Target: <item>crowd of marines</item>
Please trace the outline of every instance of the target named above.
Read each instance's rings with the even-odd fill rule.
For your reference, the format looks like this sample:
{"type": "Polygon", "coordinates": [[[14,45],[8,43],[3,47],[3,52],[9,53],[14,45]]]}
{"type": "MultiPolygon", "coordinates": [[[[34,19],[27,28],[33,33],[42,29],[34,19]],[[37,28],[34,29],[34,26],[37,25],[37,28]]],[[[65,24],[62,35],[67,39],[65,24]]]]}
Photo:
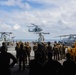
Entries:
{"type": "MultiPolygon", "coordinates": [[[[60,60],[65,59],[65,55],[67,52],[70,53],[71,54],[71,58],[75,61],[76,61],[76,57],[75,54],[76,56],[75,51],[75,47],[74,49],[75,46],[74,45],[70,47],[69,47],[64,44],[58,43],[55,41],[53,44],[53,46],[51,42],[42,42],[41,44],[43,49],[44,55],[44,59],[47,59],[47,54],[48,52],[52,52],[53,56],[53,59],[56,60],[60,60]],[[67,48],[67,51],[66,50],[67,48]]],[[[32,49],[30,43],[31,42],[20,42],[22,41],[18,42],[17,41],[15,49],[16,53],[16,58],[18,63],[19,61],[19,70],[21,70],[21,62],[23,62],[23,71],[25,68],[25,64],[27,64],[27,60],[29,63],[30,59],[30,54],[32,49]]],[[[34,56],[36,51],[37,51],[39,43],[35,42],[34,41],[33,46],[34,56]]]]}
{"type": "MultiPolygon", "coordinates": [[[[59,44],[55,43],[53,48],[51,45],[51,42],[47,42],[49,43],[42,43],[43,49],[44,47],[44,52],[47,54],[48,51],[51,51],[53,53],[54,57],[54,59],[59,60],[64,58],[65,54],[65,46],[63,44],[62,46],[59,44]]],[[[16,56],[17,60],[20,54],[19,49],[20,51],[20,47],[22,49],[23,48],[25,52],[25,57],[29,57],[28,58],[30,61],[30,57],[31,47],[29,43],[30,42],[17,42],[16,45],[15,49],[16,51],[16,56]],[[22,48],[22,46],[23,46],[23,47],[22,48]]],[[[35,52],[36,51],[38,47],[38,43],[33,43],[33,51],[35,52]]],[[[26,61],[27,63],[27,60],[26,61]]]]}
{"type": "MultiPolygon", "coordinates": [[[[5,43],[2,43],[3,46],[0,48],[1,53],[0,54],[0,61],[1,59],[0,63],[0,66],[4,67],[1,65],[1,64],[5,65],[2,63],[7,63],[6,57],[8,60],[8,66],[11,64],[9,62],[10,58],[13,60],[13,64],[14,66],[16,62],[18,65],[18,71],[22,71],[21,70],[25,71],[26,68],[26,64],[29,62],[28,66],[29,70],[29,75],[42,75],[40,71],[43,70],[43,75],[48,75],[46,74],[50,75],[48,74],[52,72],[49,71],[52,71],[53,73],[53,75],[56,75],[54,72],[55,70],[55,72],[60,71],[58,72],[63,71],[66,73],[68,73],[63,75],[68,75],[68,74],[70,75],[75,75],[76,71],[76,65],[75,63],[76,59],[76,55],[75,57],[76,53],[75,54],[76,50],[76,43],[75,43],[71,46],[70,47],[65,45],[65,44],[60,43],[55,41],[54,43],[50,42],[40,42],[42,43],[35,42],[31,43],[34,45],[31,46],[30,42],[23,42],[19,41],[21,42],[16,42],[15,50],[16,52],[16,58],[11,54],[7,52],[7,49],[5,43]],[[30,59],[31,57],[31,50],[35,51],[34,52],[34,59],[30,59]],[[60,62],[57,61],[64,59],[65,59],[66,56],[66,60],[63,62],[63,66],[60,62]],[[74,70],[74,72],[72,71],[66,71],[69,70],[74,70]],[[70,74],[70,73],[74,73],[75,74],[70,74]],[[60,67],[64,66],[63,67],[63,68],[60,67]],[[2,59],[3,58],[5,59],[2,59]]],[[[61,75],[62,74],[57,74],[57,75],[61,75]]],[[[8,68],[9,70],[9,67],[8,68]]],[[[10,74],[10,71],[9,72],[10,74]]]]}
{"type": "MultiPolygon", "coordinates": [[[[60,43],[55,41],[54,43],[48,42],[46,43],[42,43],[42,44],[44,48],[44,50],[47,54],[50,50],[51,51],[53,55],[53,59],[57,60],[61,60],[67,58],[65,57],[66,53],[70,53],[71,57],[71,59],[75,61],[76,63],[76,42],[75,42],[71,45],[67,45],[63,43],[60,43]],[[53,44],[53,45],[52,46],[52,44],[53,44]]],[[[36,42],[33,47],[33,50],[36,51],[37,49],[38,44],[36,42]],[[35,46],[36,49],[34,49],[35,46]]]]}
{"type": "MultiPolygon", "coordinates": [[[[23,71],[25,68],[25,64],[27,64],[27,61],[30,61],[30,54],[32,49],[30,43],[28,42],[23,42],[19,41],[21,42],[17,42],[15,47],[16,55],[17,62],[19,62],[19,70],[21,70],[21,64],[23,61],[23,71]]],[[[41,45],[42,45],[42,49],[44,53],[44,58],[46,61],[47,57],[47,53],[51,51],[53,55],[53,59],[57,60],[61,60],[65,58],[65,50],[66,46],[64,44],[60,44],[56,42],[54,42],[53,47],[51,42],[42,42],[41,45]]],[[[34,42],[33,44],[33,48],[34,54],[34,56],[36,51],[37,51],[39,44],[40,43],[34,42]]]]}

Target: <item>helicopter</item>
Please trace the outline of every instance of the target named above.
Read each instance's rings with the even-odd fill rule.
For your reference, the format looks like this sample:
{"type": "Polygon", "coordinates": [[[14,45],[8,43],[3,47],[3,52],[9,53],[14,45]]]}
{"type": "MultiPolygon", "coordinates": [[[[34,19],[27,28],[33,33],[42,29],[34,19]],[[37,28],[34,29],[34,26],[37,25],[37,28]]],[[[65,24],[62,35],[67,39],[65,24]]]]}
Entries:
{"type": "Polygon", "coordinates": [[[60,42],[61,42],[67,45],[71,45],[75,43],[73,42],[76,42],[76,34],[71,34],[67,35],[61,35],[57,37],[60,37],[60,42]],[[66,37],[62,39],[61,38],[61,37],[66,37]]]}
{"type": "MultiPolygon", "coordinates": [[[[42,32],[42,30],[39,26],[32,23],[31,23],[34,27],[35,25],[35,28],[31,30],[30,29],[27,31],[31,32],[35,32],[34,33],[39,35],[37,43],[38,42],[39,43],[44,42],[45,38],[44,40],[44,35],[42,34],[51,34],[47,32],[42,32]]],[[[30,27],[31,27],[31,26],[30,25],[30,27]]]]}
{"type": "Polygon", "coordinates": [[[12,32],[0,32],[0,46],[2,46],[2,42],[5,42],[6,45],[8,45],[14,41],[12,40],[16,37],[14,37],[12,32]]]}
{"type": "Polygon", "coordinates": [[[31,32],[39,32],[43,30],[39,27],[39,26],[32,23],[30,23],[34,26],[27,26],[30,27],[35,27],[31,30],[29,27],[28,31],[31,32]]]}

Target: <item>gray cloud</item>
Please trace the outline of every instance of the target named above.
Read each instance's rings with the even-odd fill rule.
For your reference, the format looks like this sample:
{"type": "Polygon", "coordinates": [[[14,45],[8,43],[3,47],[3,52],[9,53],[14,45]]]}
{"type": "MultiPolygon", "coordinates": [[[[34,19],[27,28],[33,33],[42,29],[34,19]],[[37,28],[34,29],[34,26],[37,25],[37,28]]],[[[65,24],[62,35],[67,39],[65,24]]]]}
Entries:
{"type": "MultiPolygon", "coordinates": [[[[29,10],[23,10],[25,11],[15,10],[16,11],[12,10],[11,12],[8,12],[4,10],[0,10],[0,22],[1,30],[5,28],[2,27],[2,25],[5,25],[6,29],[7,27],[6,32],[7,30],[8,29],[14,32],[16,36],[17,34],[18,36],[17,35],[17,39],[19,35],[19,39],[21,35],[22,37],[20,38],[31,38],[32,35],[34,36],[32,38],[37,38],[38,35],[34,35],[33,33],[28,32],[28,27],[26,26],[31,25],[31,23],[37,24],[38,25],[42,28],[44,32],[50,32],[50,36],[49,34],[48,37],[53,38],[55,36],[61,35],[64,34],[68,34],[75,33],[76,31],[75,32],[76,20],[75,22],[76,18],[76,8],[75,10],[76,6],[76,1],[74,0],[65,0],[67,1],[63,0],[28,0],[28,2],[38,2],[43,4],[48,7],[45,7],[45,9],[34,9],[36,8],[29,10]],[[51,7],[50,9],[50,4],[53,4],[54,6],[58,6],[53,8],[51,7]],[[16,27],[14,26],[15,24],[16,26],[16,27]]],[[[4,5],[6,4],[10,6],[13,5],[11,6],[17,5],[22,8],[25,9],[24,5],[26,5],[22,3],[21,0],[8,0],[7,4],[6,2],[2,4],[0,1],[0,6],[1,4],[4,5]],[[15,2],[17,1],[18,3],[15,2]]],[[[25,2],[27,5],[27,7],[29,7],[29,3],[25,2]]]]}

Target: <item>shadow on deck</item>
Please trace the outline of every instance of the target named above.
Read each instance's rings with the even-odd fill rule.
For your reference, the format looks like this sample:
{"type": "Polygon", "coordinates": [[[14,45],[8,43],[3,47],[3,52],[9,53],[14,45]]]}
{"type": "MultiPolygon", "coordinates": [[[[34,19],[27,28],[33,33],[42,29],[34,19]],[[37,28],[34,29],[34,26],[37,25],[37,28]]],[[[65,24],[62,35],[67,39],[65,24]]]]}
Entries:
{"type": "Polygon", "coordinates": [[[20,70],[22,71],[18,71],[18,65],[16,65],[12,68],[11,69],[11,75],[29,75],[29,69],[27,65],[24,71],[20,70]]]}

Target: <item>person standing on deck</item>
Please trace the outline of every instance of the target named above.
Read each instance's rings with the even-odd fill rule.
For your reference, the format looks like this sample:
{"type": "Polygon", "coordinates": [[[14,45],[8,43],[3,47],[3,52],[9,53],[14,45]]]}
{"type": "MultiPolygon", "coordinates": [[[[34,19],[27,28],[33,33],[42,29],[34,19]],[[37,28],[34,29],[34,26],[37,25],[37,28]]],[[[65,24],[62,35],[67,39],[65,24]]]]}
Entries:
{"type": "Polygon", "coordinates": [[[35,57],[34,59],[30,60],[29,65],[29,75],[43,75],[43,67],[42,58],[43,60],[42,53],[40,52],[36,52],[35,57]]]}
{"type": "Polygon", "coordinates": [[[66,53],[66,59],[63,63],[63,75],[75,75],[76,73],[76,65],[75,61],[72,60],[71,57],[70,53],[66,53]]]}
{"type": "MultiPolygon", "coordinates": [[[[4,46],[2,46],[0,50],[1,51],[0,56],[0,75],[6,75],[4,74],[9,75],[11,75],[11,69],[10,68],[14,66],[16,62],[17,62],[15,57],[10,53],[9,54],[6,50],[6,47],[4,46]],[[10,59],[12,59],[12,62],[10,62],[10,59]]],[[[1,44],[4,45],[4,42],[1,44]]]]}
{"type": "Polygon", "coordinates": [[[16,43],[15,49],[16,53],[16,58],[18,62],[18,52],[20,48],[20,44],[18,43],[16,43]]]}
{"type": "Polygon", "coordinates": [[[53,52],[53,49],[51,45],[51,42],[46,43],[48,44],[47,49],[47,53],[50,52],[54,53],[53,52]]]}
{"type": "Polygon", "coordinates": [[[18,52],[19,64],[19,69],[17,70],[21,71],[21,67],[24,72],[25,68],[25,62],[26,54],[23,43],[21,43],[20,46],[20,48],[18,52]],[[21,66],[21,64],[22,64],[22,65],[21,66]]]}
{"type": "Polygon", "coordinates": [[[27,55],[28,61],[30,61],[30,57],[31,47],[29,44],[29,42],[27,42],[26,47],[27,55]]]}
{"type": "Polygon", "coordinates": [[[3,42],[1,48],[4,48],[5,46],[5,50],[7,53],[7,49],[8,50],[5,42],[3,42]]]}
{"type": "Polygon", "coordinates": [[[62,75],[62,67],[61,63],[56,60],[52,59],[52,53],[50,52],[48,52],[48,60],[45,62],[43,70],[43,75],[62,75]]]}
{"type": "Polygon", "coordinates": [[[34,54],[35,56],[35,52],[37,49],[38,48],[37,43],[34,43],[33,48],[34,54]]]}

